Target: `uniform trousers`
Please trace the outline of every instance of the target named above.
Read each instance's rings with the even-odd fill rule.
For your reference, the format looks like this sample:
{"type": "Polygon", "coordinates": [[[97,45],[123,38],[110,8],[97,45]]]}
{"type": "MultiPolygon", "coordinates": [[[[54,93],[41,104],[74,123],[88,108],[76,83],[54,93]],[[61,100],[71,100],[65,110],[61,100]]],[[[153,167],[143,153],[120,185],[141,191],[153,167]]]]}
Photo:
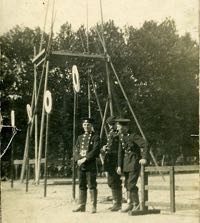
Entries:
{"type": "Polygon", "coordinates": [[[124,180],[124,185],[127,191],[138,191],[138,187],[136,186],[137,182],[140,172],[140,170],[135,171],[125,172],[124,171],[125,182],[124,180]]]}
{"type": "Polygon", "coordinates": [[[80,175],[78,175],[79,181],[79,189],[82,190],[87,190],[87,186],[90,190],[93,190],[97,188],[97,183],[96,181],[97,175],[96,171],[91,171],[79,170],[78,174],[80,175]]]}
{"type": "Polygon", "coordinates": [[[121,186],[122,182],[120,178],[120,175],[118,175],[115,168],[114,168],[108,171],[108,173],[107,182],[109,187],[113,190],[117,190],[121,189],[121,186]]]}

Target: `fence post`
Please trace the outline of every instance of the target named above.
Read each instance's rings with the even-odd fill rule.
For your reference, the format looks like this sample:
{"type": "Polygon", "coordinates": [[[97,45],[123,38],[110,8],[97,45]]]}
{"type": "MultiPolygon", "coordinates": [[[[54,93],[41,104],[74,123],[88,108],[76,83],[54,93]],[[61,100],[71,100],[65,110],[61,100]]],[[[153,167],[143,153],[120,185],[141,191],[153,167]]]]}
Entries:
{"type": "Polygon", "coordinates": [[[171,166],[170,169],[170,210],[171,212],[175,212],[175,181],[174,170],[174,166],[171,166]]]}
{"type": "Polygon", "coordinates": [[[148,185],[148,172],[145,172],[145,166],[143,165],[141,165],[141,201],[140,210],[142,211],[146,211],[148,210],[148,206],[145,205],[145,202],[148,201],[148,190],[145,190],[145,185],[148,185]]]}

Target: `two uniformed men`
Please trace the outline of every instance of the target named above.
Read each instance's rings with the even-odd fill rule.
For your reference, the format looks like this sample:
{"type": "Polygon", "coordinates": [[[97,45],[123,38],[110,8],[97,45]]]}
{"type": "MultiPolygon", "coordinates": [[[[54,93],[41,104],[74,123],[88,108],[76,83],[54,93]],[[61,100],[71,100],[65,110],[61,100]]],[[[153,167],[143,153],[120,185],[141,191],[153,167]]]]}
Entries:
{"type": "MultiPolygon", "coordinates": [[[[127,212],[137,210],[139,206],[138,188],[136,186],[140,171],[140,164],[146,164],[147,154],[147,143],[143,138],[133,133],[129,133],[129,128],[128,126],[130,119],[115,119],[115,117],[109,117],[107,121],[110,129],[106,144],[102,149],[106,154],[104,162],[104,171],[108,172],[108,184],[112,191],[113,205],[110,209],[112,211],[117,211],[121,209],[122,201],[122,190],[120,177],[123,172],[125,179],[124,185],[127,191],[127,200],[128,206],[121,212],[127,212]]],[[[96,213],[97,197],[97,185],[96,178],[97,174],[96,163],[96,159],[100,152],[100,146],[99,137],[92,132],[92,120],[87,118],[83,122],[82,126],[85,133],[78,137],[74,152],[74,156],[79,168],[79,207],[73,211],[76,212],[84,212],[86,208],[87,192],[87,186],[89,187],[92,201],[92,213],[96,213]]]]}

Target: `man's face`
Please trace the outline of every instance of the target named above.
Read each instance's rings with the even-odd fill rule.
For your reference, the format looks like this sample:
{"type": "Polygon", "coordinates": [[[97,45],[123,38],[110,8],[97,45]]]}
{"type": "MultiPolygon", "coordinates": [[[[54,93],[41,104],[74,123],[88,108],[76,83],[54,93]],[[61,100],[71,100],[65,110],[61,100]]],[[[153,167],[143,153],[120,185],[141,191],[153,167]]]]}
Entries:
{"type": "Polygon", "coordinates": [[[89,123],[84,122],[82,125],[83,128],[85,132],[91,132],[92,130],[92,125],[93,124],[89,123]]]}
{"type": "Polygon", "coordinates": [[[120,124],[121,123],[117,123],[117,131],[120,133],[126,133],[128,130],[128,126],[120,124]]]}

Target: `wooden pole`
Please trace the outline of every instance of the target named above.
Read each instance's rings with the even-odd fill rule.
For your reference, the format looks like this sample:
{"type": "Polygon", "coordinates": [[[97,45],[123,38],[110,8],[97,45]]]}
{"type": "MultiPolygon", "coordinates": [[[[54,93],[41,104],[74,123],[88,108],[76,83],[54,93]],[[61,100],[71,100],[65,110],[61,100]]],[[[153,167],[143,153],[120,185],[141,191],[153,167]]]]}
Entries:
{"type": "Polygon", "coordinates": [[[47,174],[48,175],[47,171],[48,159],[48,137],[49,121],[49,115],[47,112],[46,117],[46,131],[45,146],[45,159],[44,174],[45,177],[44,182],[44,197],[46,197],[47,193],[47,176],[48,178],[47,174]]]}
{"type": "Polygon", "coordinates": [[[108,105],[108,99],[105,106],[105,108],[103,118],[101,127],[100,136],[100,141],[102,139],[103,131],[105,123],[106,115],[107,115],[108,105]]]}
{"type": "MultiPolygon", "coordinates": [[[[106,65],[105,63],[106,68],[107,84],[108,92],[109,102],[110,110],[110,114],[113,115],[113,110],[112,95],[111,91],[110,78],[110,74],[108,66],[108,62],[109,62],[107,58],[106,65]]],[[[104,25],[103,16],[102,1],[100,0],[100,4],[101,18],[101,27],[102,37],[101,35],[100,41],[102,41],[102,43],[104,51],[104,55],[108,58],[109,58],[107,53],[105,41],[104,36],[104,27],[103,27],[104,25]]]]}
{"type": "Polygon", "coordinates": [[[25,142],[25,146],[23,158],[23,162],[20,176],[20,182],[23,183],[25,170],[26,166],[26,161],[28,147],[27,149],[28,142],[26,141],[28,141],[29,127],[27,127],[26,138],[25,142]]]}
{"type": "MultiPolygon", "coordinates": [[[[198,37],[199,43],[199,75],[198,80],[199,80],[198,84],[199,90],[199,100],[200,98],[200,0],[198,2],[198,17],[199,15],[198,20],[199,20],[198,23],[198,29],[199,39],[198,37]]],[[[200,111],[199,114],[199,135],[198,133],[199,137],[198,136],[199,143],[199,189],[200,187],[200,111]]],[[[200,221],[200,211],[199,213],[199,223],[200,221]]],[[[199,112],[200,110],[200,102],[199,104],[199,112]]],[[[199,190],[199,198],[200,196],[200,188],[199,190]]],[[[200,201],[199,203],[199,211],[200,209],[200,201]]]]}
{"type": "MultiPolygon", "coordinates": [[[[43,99],[42,113],[41,122],[40,131],[39,146],[38,157],[38,161],[37,168],[38,166],[37,176],[36,183],[39,184],[40,174],[40,167],[41,161],[42,151],[43,139],[44,123],[45,110],[44,109],[44,101],[43,99]]],[[[49,67],[49,61],[47,61],[46,68],[45,82],[44,85],[44,92],[46,92],[47,86],[48,77],[49,67]]]]}
{"type": "MultiPolygon", "coordinates": [[[[21,171],[20,180],[21,184],[23,182],[25,171],[26,162],[27,150],[28,149],[27,146],[28,145],[27,142],[28,139],[27,138],[28,134],[26,134],[26,138],[24,151],[23,162],[21,171]]],[[[34,98],[35,93],[35,89],[33,85],[33,89],[31,103],[31,108],[33,112],[33,107],[35,96],[34,98]]],[[[30,123],[31,127],[30,125],[30,131],[29,129],[30,133],[30,137],[31,135],[34,122],[32,122],[30,123]]],[[[27,128],[27,133],[28,131],[28,126],[27,128]]],[[[37,105],[37,102],[36,103],[37,105]]]]}
{"type": "Polygon", "coordinates": [[[148,206],[145,205],[145,202],[148,201],[148,190],[145,190],[145,186],[148,185],[148,172],[145,172],[145,166],[143,165],[141,165],[141,199],[140,210],[142,211],[146,211],[148,210],[148,206]]]}
{"type": "Polygon", "coordinates": [[[106,60],[106,69],[107,83],[108,93],[109,101],[110,111],[110,115],[113,116],[113,107],[112,98],[111,87],[110,78],[110,74],[108,66],[108,62],[106,60]]]}
{"type": "Polygon", "coordinates": [[[76,197],[76,169],[74,155],[74,151],[76,140],[75,142],[76,138],[76,114],[77,98],[77,94],[75,90],[74,91],[74,104],[73,119],[73,162],[72,177],[72,196],[74,201],[76,197]]]}
{"type": "Polygon", "coordinates": [[[90,84],[89,74],[90,76],[89,71],[89,69],[87,72],[88,76],[88,80],[87,84],[88,88],[88,117],[91,118],[91,97],[90,84]]]}
{"type": "Polygon", "coordinates": [[[176,209],[175,208],[175,181],[174,170],[174,166],[171,166],[170,169],[170,210],[173,214],[174,213],[176,209]]]}
{"type": "Polygon", "coordinates": [[[26,192],[28,192],[29,180],[29,146],[30,142],[29,144],[30,138],[30,125],[31,123],[29,122],[27,130],[27,139],[26,144],[27,142],[26,149],[27,147],[26,160],[26,192]]]}
{"type": "MultiPolygon", "coordinates": [[[[13,188],[14,184],[14,144],[12,140],[11,153],[11,188],[13,188]]],[[[15,131],[15,127],[12,127],[12,134],[14,134],[16,130],[15,131]]]]}
{"type": "MultiPolygon", "coordinates": [[[[35,124],[35,182],[37,179],[37,173],[38,167],[37,167],[38,151],[38,117],[36,112],[35,116],[35,120],[34,118],[35,124]]],[[[35,99],[35,107],[38,105],[36,104],[37,98],[37,67],[35,63],[34,66],[34,91],[35,95],[34,93],[35,99]]],[[[34,58],[36,55],[36,47],[34,47],[34,58]]]]}
{"type": "Polygon", "coordinates": [[[47,5],[45,15],[44,24],[42,33],[40,42],[39,53],[42,49],[43,40],[45,31],[47,17],[49,5],[49,0],[47,1],[47,5]]]}

